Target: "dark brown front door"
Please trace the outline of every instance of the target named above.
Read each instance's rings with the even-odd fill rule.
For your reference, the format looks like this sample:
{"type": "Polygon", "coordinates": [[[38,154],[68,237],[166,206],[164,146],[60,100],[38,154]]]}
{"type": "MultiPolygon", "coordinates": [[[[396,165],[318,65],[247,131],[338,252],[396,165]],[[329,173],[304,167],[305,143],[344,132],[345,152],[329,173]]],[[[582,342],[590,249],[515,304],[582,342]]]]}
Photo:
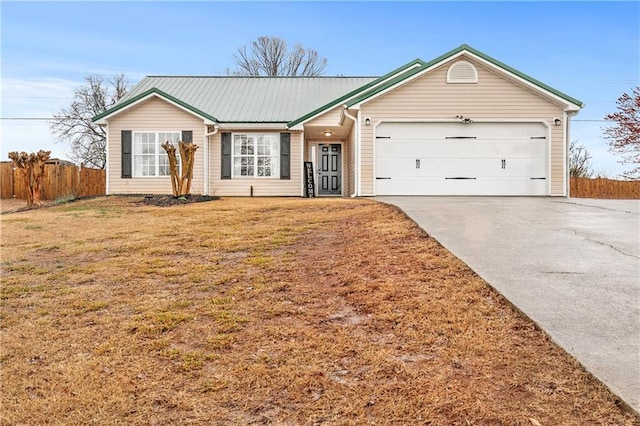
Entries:
{"type": "Polygon", "coordinates": [[[341,195],[341,144],[319,144],[318,147],[319,154],[318,177],[318,195],[341,195]]]}

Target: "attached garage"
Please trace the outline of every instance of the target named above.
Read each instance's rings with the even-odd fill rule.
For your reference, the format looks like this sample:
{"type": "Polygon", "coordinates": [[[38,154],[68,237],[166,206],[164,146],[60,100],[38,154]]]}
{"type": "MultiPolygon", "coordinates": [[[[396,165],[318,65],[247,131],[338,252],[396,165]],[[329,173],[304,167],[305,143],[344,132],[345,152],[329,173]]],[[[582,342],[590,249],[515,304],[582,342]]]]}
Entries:
{"type": "Polygon", "coordinates": [[[465,122],[461,120],[454,122],[382,122],[375,130],[375,191],[377,195],[515,195],[538,196],[549,195],[548,175],[549,129],[545,124],[538,122],[465,122]]]}

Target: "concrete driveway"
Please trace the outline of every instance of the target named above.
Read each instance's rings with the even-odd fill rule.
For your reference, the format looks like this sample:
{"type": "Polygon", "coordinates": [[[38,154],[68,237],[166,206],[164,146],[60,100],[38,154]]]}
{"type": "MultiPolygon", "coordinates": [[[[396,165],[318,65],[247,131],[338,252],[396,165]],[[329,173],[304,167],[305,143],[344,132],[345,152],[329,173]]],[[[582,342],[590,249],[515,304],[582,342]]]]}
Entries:
{"type": "Polygon", "coordinates": [[[640,201],[549,198],[463,197],[376,197],[378,201],[398,206],[428,233],[469,266],[547,332],[553,340],[579,360],[583,366],[604,383],[636,411],[640,409],[640,201]]]}

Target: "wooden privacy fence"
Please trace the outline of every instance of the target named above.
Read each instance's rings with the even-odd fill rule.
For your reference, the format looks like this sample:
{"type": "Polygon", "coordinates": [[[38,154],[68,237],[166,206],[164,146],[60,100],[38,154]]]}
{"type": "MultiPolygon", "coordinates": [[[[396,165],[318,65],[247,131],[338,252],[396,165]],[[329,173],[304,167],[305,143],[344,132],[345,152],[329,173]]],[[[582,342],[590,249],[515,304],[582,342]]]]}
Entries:
{"type": "MultiPolygon", "coordinates": [[[[105,170],[78,167],[72,164],[46,164],[42,181],[42,199],[47,200],[54,200],[61,197],[73,196],[77,197],[105,195],[106,191],[106,175],[105,170]]],[[[1,162],[0,167],[0,194],[2,199],[12,198],[27,199],[27,192],[24,180],[19,170],[14,168],[13,162],[1,162]]]]}
{"type": "Polygon", "coordinates": [[[570,178],[570,196],[576,198],[590,198],[613,199],[640,199],[640,181],[622,181],[603,178],[588,179],[586,178],[570,178]]]}

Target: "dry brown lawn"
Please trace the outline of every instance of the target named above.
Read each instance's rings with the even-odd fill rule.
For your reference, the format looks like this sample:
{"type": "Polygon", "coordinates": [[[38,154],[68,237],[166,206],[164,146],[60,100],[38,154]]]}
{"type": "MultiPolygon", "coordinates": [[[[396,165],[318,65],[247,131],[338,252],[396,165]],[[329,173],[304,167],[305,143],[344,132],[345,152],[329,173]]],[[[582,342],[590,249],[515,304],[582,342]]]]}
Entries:
{"type": "Polygon", "coordinates": [[[474,424],[541,425],[638,424],[638,418],[622,410],[613,395],[500,297],[470,269],[393,208],[367,200],[327,199],[232,199],[164,208],[143,205],[133,197],[109,197],[2,215],[1,358],[1,424],[355,424],[474,424]]]}

